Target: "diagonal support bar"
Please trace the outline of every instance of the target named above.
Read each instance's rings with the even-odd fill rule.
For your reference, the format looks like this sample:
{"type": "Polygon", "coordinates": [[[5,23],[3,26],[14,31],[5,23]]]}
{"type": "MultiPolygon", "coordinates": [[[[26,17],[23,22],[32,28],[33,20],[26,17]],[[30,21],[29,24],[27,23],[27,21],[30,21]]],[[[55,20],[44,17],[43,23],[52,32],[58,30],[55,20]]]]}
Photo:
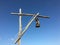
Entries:
{"type": "Polygon", "coordinates": [[[33,18],[27,25],[24,30],[19,36],[15,43],[15,44],[20,40],[23,35],[27,30],[30,25],[33,21],[39,14],[38,12],[33,18]]]}

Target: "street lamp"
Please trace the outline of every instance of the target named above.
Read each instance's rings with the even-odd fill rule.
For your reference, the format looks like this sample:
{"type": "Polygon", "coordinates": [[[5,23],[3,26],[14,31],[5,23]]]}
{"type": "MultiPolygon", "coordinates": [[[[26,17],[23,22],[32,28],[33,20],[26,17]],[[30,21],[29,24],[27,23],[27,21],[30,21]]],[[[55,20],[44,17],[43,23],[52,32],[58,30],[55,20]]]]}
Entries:
{"type": "Polygon", "coordinates": [[[13,12],[10,14],[14,14],[19,16],[19,31],[17,41],[16,39],[15,44],[18,43],[18,45],[20,45],[20,40],[21,38],[27,30],[33,21],[35,20],[37,29],[39,26],[40,28],[40,23],[38,17],[43,18],[49,18],[49,16],[43,16],[38,13],[36,14],[34,14],[22,13],[21,8],[19,9],[19,13],[15,13],[13,12]],[[27,25],[23,31],[22,30],[22,19],[21,21],[22,17],[20,16],[33,16],[33,17],[27,25]]]}
{"type": "Polygon", "coordinates": [[[40,28],[40,23],[38,17],[35,18],[36,24],[37,29],[39,26],[40,28]]]}

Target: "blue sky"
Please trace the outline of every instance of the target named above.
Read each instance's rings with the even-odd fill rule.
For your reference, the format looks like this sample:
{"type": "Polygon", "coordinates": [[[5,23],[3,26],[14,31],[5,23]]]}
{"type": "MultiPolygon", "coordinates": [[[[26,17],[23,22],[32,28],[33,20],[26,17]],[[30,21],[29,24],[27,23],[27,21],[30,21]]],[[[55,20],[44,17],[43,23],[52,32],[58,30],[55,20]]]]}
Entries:
{"type": "MultiPolygon", "coordinates": [[[[41,15],[43,15],[46,16],[44,15],[50,16],[50,19],[39,18],[41,19],[39,20],[40,22],[41,27],[40,28],[36,28],[35,26],[35,22],[33,22],[29,28],[28,29],[28,30],[24,35],[21,40],[21,45],[60,45],[60,0],[0,0],[0,45],[16,45],[18,44],[14,44],[14,40],[17,38],[18,28],[18,21],[19,17],[14,15],[9,14],[12,12],[18,12],[19,8],[22,8],[22,12],[29,13],[35,13],[35,15],[38,11],[41,15]]],[[[27,24],[29,21],[31,17],[25,17],[27,16],[23,17],[22,18],[23,30],[24,28],[27,24]]]]}

